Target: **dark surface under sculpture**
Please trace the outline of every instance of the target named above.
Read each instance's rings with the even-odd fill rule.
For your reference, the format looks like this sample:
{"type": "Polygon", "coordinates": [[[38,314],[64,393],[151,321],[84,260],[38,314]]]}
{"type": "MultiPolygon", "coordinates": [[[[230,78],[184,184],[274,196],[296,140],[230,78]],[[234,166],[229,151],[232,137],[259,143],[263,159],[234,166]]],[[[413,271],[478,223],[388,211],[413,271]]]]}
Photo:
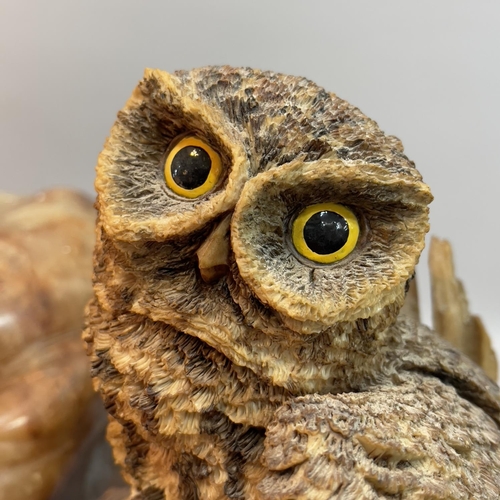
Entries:
{"type": "Polygon", "coordinates": [[[298,499],[497,499],[500,495],[500,397],[498,388],[478,367],[427,328],[398,314],[428,231],[428,205],[433,197],[397,138],[383,134],[375,123],[348,103],[303,78],[253,70],[213,67],[172,74],[148,69],[116,121],[97,164],[98,219],[93,298],[88,307],[84,336],[92,365],[92,377],[111,417],[107,434],[134,500],[227,499],[283,500],[298,499]],[[310,261],[291,240],[292,221],[307,207],[330,202],[347,207],[360,226],[356,246],[346,257],[329,264],[310,261]],[[207,192],[190,198],[174,192],[165,181],[164,168],[168,152],[179,137],[192,136],[206,142],[221,157],[221,174],[207,192]]]}

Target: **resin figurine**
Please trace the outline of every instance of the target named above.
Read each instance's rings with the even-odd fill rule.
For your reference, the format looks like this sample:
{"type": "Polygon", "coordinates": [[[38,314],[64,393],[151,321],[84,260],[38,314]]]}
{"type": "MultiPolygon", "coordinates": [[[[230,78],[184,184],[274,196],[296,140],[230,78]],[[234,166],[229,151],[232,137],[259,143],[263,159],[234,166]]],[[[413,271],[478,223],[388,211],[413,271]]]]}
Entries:
{"type": "Polygon", "coordinates": [[[356,108],[304,78],[248,69],[210,67],[171,74],[148,69],[114,124],[97,166],[98,233],[94,265],[94,297],[87,308],[85,339],[92,365],[92,377],[110,415],[108,437],[134,500],[229,499],[276,500],[305,499],[497,499],[500,495],[500,391],[481,369],[424,326],[399,313],[424,244],[431,193],[396,137],[388,136],[356,108]]]}

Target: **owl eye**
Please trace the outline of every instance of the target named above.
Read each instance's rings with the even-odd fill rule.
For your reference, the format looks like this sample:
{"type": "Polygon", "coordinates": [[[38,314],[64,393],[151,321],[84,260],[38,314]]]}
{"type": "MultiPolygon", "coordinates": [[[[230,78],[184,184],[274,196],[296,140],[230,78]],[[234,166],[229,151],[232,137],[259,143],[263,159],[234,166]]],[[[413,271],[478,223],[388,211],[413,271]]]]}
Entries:
{"type": "Polygon", "coordinates": [[[213,189],[217,185],[222,173],[222,163],[220,155],[209,145],[201,139],[192,136],[188,136],[181,139],[168,153],[165,162],[164,169],[164,173],[167,186],[175,193],[183,197],[194,199],[201,196],[213,189]]]}
{"type": "Polygon", "coordinates": [[[333,203],[322,203],[306,207],[295,219],[292,226],[292,239],[294,247],[301,255],[310,260],[318,263],[331,264],[344,258],[354,250],[359,237],[359,226],[357,218],[351,210],[345,206],[333,203]]]}

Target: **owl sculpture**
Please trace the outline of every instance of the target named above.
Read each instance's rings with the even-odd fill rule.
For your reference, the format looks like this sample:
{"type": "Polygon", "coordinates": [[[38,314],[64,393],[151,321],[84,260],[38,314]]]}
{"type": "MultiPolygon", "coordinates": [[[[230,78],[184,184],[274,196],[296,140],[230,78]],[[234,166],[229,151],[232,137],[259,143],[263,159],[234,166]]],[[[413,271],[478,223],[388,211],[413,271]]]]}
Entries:
{"type": "Polygon", "coordinates": [[[134,500],[208,500],[498,499],[500,495],[500,391],[481,369],[425,327],[398,314],[424,244],[431,193],[397,138],[388,136],[356,108],[304,78],[243,68],[208,67],[174,74],[148,69],[114,124],[97,164],[97,241],[94,260],[94,297],[88,306],[84,334],[95,384],[110,415],[108,438],[134,500]]]}

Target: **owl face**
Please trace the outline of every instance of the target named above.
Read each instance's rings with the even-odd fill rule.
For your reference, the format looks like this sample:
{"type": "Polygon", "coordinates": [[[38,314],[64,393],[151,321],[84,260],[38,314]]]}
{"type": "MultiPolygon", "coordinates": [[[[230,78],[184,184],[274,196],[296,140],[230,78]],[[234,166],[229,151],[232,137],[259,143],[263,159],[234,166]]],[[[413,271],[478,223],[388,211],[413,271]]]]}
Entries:
{"type": "Polygon", "coordinates": [[[254,70],[219,67],[170,74],[148,69],[113,127],[96,167],[101,250],[96,256],[95,289],[99,299],[109,310],[137,313],[168,324],[185,333],[199,337],[238,364],[247,366],[281,386],[293,380],[313,384],[330,376],[327,367],[338,349],[362,349],[393,321],[404,300],[405,286],[412,275],[424,244],[431,194],[397,139],[383,134],[375,123],[352,106],[305,79],[254,70]]]}

